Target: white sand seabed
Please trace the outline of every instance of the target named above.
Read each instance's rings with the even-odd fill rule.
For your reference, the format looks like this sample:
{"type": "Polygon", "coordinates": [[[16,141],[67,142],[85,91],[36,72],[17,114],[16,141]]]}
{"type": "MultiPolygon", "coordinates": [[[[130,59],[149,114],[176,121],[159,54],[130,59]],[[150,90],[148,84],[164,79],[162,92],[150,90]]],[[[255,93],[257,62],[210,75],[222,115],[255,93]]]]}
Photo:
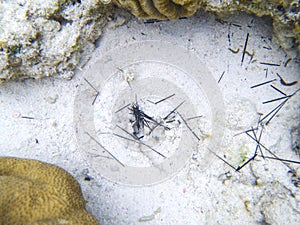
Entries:
{"type": "MultiPolygon", "coordinates": [[[[264,159],[260,156],[237,172],[207,150],[207,143],[218,139],[215,134],[223,134],[217,149],[210,149],[235,167],[250,159],[256,150],[256,143],[245,134],[234,135],[257,126],[260,114],[266,115],[282,101],[261,104],[266,101],[285,96],[270,86],[271,84],[289,96],[299,88],[299,60],[294,58],[294,53],[287,54],[271,41],[272,29],[270,21],[266,18],[259,18],[243,14],[228,18],[226,23],[217,22],[212,14],[199,12],[194,16],[185,20],[149,23],[133,18],[114,29],[114,19],[107,26],[88,64],[81,70],[77,70],[72,80],[50,78],[39,80],[27,80],[20,83],[12,82],[0,85],[0,155],[37,159],[60,166],[72,174],[81,185],[88,209],[102,224],[238,224],[300,224],[300,199],[299,178],[287,172],[292,169],[300,174],[300,164],[294,163],[284,164],[278,160],[264,159]],[[151,136],[144,137],[145,143],[150,143],[166,155],[163,159],[145,147],[112,137],[112,133],[127,135],[116,128],[116,124],[131,130],[129,109],[125,108],[120,117],[114,115],[118,105],[122,106],[134,102],[135,93],[145,112],[159,118],[183,100],[187,101],[178,110],[184,118],[201,115],[198,119],[187,121],[201,138],[200,142],[185,161],[177,167],[159,166],[164,161],[174,163],[171,159],[179,149],[179,143],[184,137],[194,141],[189,135],[193,136],[177,113],[174,118],[177,122],[169,123],[172,128],[168,133],[161,129],[151,136]],[[191,63],[198,56],[200,64],[194,64],[193,71],[205,71],[212,77],[224,104],[223,126],[213,126],[217,107],[207,95],[211,95],[205,75],[201,74],[204,79],[200,84],[184,69],[185,59],[181,64],[179,51],[170,52],[170,58],[179,63],[175,65],[164,58],[142,61],[144,54],[136,56],[136,64],[114,63],[117,48],[126,63],[126,52],[129,60],[144,50],[126,51],[129,45],[151,40],[155,41],[162,46],[160,50],[164,51],[163,43],[171,43],[191,56],[191,63]],[[115,161],[101,156],[109,155],[88,137],[78,138],[78,130],[90,123],[95,126],[95,134],[106,148],[112,147],[115,156],[125,163],[125,169],[115,161]],[[161,170],[162,176],[152,178],[152,183],[134,175],[142,176],[144,167],[154,167],[153,174],[161,170]],[[85,82],[84,77],[97,87],[102,87],[93,107],[93,89],[85,82]],[[173,97],[153,107],[147,100],[157,101],[166,96],[175,92],[173,97]],[[277,73],[288,83],[298,81],[295,85],[288,86],[281,82],[277,73]],[[249,33],[244,59],[241,63],[247,33],[249,33]],[[271,80],[270,83],[253,88],[252,86],[271,80]],[[85,102],[78,96],[85,97],[85,90],[89,91],[85,102]],[[116,72],[107,75],[103,73],[111,70],[116,72]],[[102,80],[103,74],[110,79],[102,80]],[[112,69],[112,65],[123,67],[112,69]],[[235,53],[228,49],[240,50],[235,53]],[[267,65],[263,63],[269,63],[281,65],[267,65]],[[78,110],[83,113],[74,115],[78,110]],[[289,58],[293,59],[285,66],[289,58]],[[113,176],[119,173],[123,176],[113,176]]],[[[286,103],[268,125],[264,127],[260,142],[280,158],[300,161],[296,146],[299,142],[300,97],[298,91],[286,103]]],[[[145,170],[145,177],[150,176],[152,170],[145,170]]],[[[262,148],[263,155],[273,156],[262,148]]],[[[124,15],[119,15],[117,21],[123,20],[124,15]]],[[[149,53],[145,48],[145,56],[149,53]]],[[[190,142],[182,147],[188,147],[190,142]]]]}

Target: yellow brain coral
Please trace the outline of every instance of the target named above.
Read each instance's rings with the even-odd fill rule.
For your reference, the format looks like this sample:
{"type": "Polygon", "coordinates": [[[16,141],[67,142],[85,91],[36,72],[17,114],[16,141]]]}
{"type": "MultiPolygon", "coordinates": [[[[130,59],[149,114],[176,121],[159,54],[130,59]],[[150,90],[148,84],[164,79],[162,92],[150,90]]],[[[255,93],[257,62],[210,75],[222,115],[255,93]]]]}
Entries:
{"type": "Polygon", "coordinates": [[[82,197],[81,188],[75,179],[64,170],[53,165],[34,160],[5,157],[0,157],[0,224],[6,225],[15,224],[29,225],[38,224],[85,224],[94,225],[99,224],[95,218],[85,210],[85,202],[82,197]]]}
{"type": "Polygon", "coordinates": [[[193,15],[200,7],[200,0],[172,0],[174,1],[168,0],[115,0],[115,2],[118,6],[129,9],[135,16],[147,19],[155,19],[164,20],[166,19],[175,20],[181,17],[187,17],[193,15]]]}

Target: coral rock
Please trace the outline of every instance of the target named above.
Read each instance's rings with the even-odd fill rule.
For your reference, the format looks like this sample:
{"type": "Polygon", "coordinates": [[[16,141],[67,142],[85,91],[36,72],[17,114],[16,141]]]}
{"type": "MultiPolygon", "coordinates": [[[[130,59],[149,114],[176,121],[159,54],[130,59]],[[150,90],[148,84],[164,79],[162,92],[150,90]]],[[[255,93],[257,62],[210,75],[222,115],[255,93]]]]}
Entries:
{"type": "Polygon", "coordinates": [[[21,0],[19,1],[0,1],[0,83],[10,80],[21,80],[27,78],[40,78],[55,75],[65,78],[71,78],[74,74],[74,70],[81,67],[86,63],[95,47],[94,42],[101,36],[103,28],[112,12],[112,3],[128,10],[137,17],[146,19],[167,20],[175,20],[179,18],[191,16],[199,9],[215,13],[222,18],[228,15],[243,11],[260,17],[267,16],[273,18],[274,35],[284,49],[289,50],[296,47],[300,53],[300,0],[225,0],[221,1],[211,0],[98,0],[88,0],[84,1],[72,0],[59,1],[55,0],[37,0],[29,1],[21,0]]]}
{"type": "Polygon", "coordinates": [[[21,80],[27,78],[33,78],[37,79],[54,75],[58,75],[64,78],[72,78],[74,70],[78,67],[82,67],[88,59],[95,46],[93,43],[101,36],[103,28],[111,11],[107,0],[87,0],[83,1],[75,0],[39,0],[27,1],[21,0],[19,1],[0,1],[0,83],[10,80],[21,80]]]}
{"type": "Polygon", "coordinates": [[[0,157],[0,191],[1,195],[0,202],[0,224],[10,225],[11,224],[79,224],[86,224],[93,225],[99,224],[95,218],[85,210],[85,202],[82,196],[81,189],[78,183],[72,176],[62,169],[53,165],[34,160],[5,157],[0,157]]]}

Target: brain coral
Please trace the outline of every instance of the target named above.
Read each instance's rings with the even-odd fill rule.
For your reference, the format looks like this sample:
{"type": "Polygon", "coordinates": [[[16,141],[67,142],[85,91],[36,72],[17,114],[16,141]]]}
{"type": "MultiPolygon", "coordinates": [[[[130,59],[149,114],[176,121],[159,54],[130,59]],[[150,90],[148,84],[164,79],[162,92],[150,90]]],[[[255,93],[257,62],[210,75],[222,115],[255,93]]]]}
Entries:
{"type": "Polygon", "coordinates": [[[199,9],[201,0],[172,0],[174,1],[166,0],[116,0],[115,3],[119,6],[127,9],[131,11],[135,16],[147,19],[155,19],[162,20],[166,19],[175,20],[181,17],[187,17],[192,15],[199,9]]]}
{"type": "Polygon", "coordinates": [[[5,157],[0,157],[0,191],[1,195],[0,202],[0,224],[10,225],[11,224],[70,224],[86,224],[93,225],[99,224],[95,218],[86,211],[85,206],[85,202],[82,197],[81,188],[75,179],[64,170],[53,165],[34,160],[5,157]]]}

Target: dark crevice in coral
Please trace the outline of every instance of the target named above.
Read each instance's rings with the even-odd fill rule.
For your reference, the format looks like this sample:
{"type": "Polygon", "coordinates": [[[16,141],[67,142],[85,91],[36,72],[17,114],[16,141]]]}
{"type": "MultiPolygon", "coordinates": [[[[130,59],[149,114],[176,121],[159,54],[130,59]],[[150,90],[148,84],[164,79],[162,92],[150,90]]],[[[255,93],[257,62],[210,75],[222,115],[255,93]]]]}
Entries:
{"type": "Polygon", "coordinates": [[[52,19],[60,23],[61,27],[62,26],[68,25],[66,24],[72,25],[73,21],[71,20],[69,20],[65,18],[61,15],[60,14],[57,14],[53,15],[49,18],[52,19]]]}
{"type": "Polygon", "coordinates": [[[81,4],[81,0],[71,0],[71,3],[72,5],[81,4]]]}

